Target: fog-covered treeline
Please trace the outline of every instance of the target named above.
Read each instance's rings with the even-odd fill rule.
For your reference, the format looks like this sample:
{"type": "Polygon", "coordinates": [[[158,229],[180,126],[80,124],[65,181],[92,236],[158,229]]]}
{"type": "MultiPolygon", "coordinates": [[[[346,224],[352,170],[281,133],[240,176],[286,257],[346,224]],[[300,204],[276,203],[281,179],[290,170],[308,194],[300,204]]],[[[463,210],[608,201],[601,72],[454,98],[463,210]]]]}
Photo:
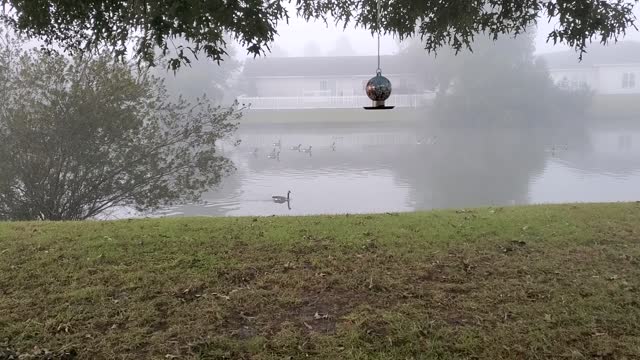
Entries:
{"type": "Polygon", "coordinates": [[[452,49],[442,49],[436,54],[427,54],[419,42],[411,42],[400,52],[408,65],[437,92],[433,110],[437,117],[448,122],[460,122],[477,125],[549,121],[562,116],[583,116],[589,104],[591,95],[588,89],[563,89],[555,86],[549,75],[548,69],[544,61],[534,55],[533,33],[526,33],[513,38],[500,38],[496,40],[478,33],[473,44],[472,51],[462,51],[457,53],[452,49]]]}
{"type": "Polygon", "coordinates": [[[172,55],[162,56],[158,50],[159,61],[157,66],[151,69],[152,73],[158,77],[164,79],[164,84],[168,92],[176,99],[181,96],[190,101],[194,101],[198,98],[205,96],[216,103],[231,103],[237,94],[238,84],[238,78],[242,64],[236,57],[235,47],[229,46],[226,53],[219,62],[203,56],[194,55],[191,50],[195,45],[183,39],[174,39],[172,43],[173,53],[182,52],[185,59],[185,66],[177,71],[172,70],[170,64],[172,55]]]}

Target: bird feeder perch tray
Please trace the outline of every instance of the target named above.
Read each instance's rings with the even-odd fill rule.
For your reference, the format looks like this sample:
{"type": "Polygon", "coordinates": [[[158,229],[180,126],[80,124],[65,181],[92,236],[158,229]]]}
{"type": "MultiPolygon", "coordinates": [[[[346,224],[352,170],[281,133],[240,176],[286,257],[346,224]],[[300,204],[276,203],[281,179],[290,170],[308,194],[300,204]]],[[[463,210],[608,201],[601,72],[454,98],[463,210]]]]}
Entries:
{"type": "Polygon", "coordinates": [[[378,106],[369,106],[363,108],[366,110],[389,110],[394,108],[396,106],[389,106],[382,105],[378,106]]]}

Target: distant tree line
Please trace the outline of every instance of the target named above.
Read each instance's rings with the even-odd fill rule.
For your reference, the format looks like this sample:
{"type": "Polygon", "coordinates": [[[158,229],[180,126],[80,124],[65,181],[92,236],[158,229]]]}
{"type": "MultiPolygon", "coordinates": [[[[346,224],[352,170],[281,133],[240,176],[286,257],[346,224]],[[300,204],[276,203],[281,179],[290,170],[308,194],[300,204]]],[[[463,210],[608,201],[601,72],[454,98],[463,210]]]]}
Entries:
{"type": "Polygon", "coordinates": [[[584,117],[591,102],[591,92],[587,89],[567,89],[554,85],[545,62],[534,55],[533,31],[514,38],[502,38],[495,40],[487,36],[477,35],[472,45],[472,51],[456,53],[455,49],[442,49],[436,56],[426,54],[419,43],[412,43],[403,50],[401,56],[405,57],[405,62],[437,93],[432,112],[439,120],[450,123],[481,126],[495,125],[548,123],[566,117],[584,117]]]}

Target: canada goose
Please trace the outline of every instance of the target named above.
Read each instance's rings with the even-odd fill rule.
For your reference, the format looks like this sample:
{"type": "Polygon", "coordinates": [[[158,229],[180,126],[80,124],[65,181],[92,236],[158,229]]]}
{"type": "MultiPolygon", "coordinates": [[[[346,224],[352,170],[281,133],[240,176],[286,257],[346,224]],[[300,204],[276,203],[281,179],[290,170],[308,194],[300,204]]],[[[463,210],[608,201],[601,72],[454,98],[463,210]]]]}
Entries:
{"type": "Polygon", "coordinates": [[[301,151],[307,153],[311,153],[312,146],[310,146],[306,149],[302,149],[301,151]]]}
{"type": "Polygon", "coordinates": [[[270,159],[278,159],[279,157],[280,151],[275,152],[274,150],[273,152],[268,155],[267,157],[270,159]]]}
{"type": "Polygon", "coordinates": [[[289,202],[290,198],[290,195],[291,191],[289,191],[288,190],[286,198],[285,196],[276,195],[272,196],[273,201],[277,203],[282,203],[289,202]]]}
{"type": "Polygon", "coordinates": [[[291,147],[290,146],[290,150],[295,150],[300,151],[301,149],[302,144],[299,144],[299,145],[291,147]]]}

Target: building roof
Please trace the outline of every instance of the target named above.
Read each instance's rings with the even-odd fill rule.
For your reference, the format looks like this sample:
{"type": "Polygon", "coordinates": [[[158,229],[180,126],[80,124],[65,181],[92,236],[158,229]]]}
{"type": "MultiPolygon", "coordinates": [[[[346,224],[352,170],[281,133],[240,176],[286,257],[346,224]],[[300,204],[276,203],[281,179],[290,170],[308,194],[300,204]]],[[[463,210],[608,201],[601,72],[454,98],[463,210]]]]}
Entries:
{"type": "MultiPolygon", "coordinates": [[[[376,56],[347,56],[331,57],[327,56],[325,57],[268,57],[252,59],[248,59],[245,63],[243,72],[246,77],[333,77],[367,75],[374,75],[377,67],[377,60],[376,56]]],[[[392,55],[385,55],[381,57],[381,66],[383,74],[397,74],[408,73],[401,57],[392,55]]]]}
{"type": "Polygon", "coordinates": [[[632,41],[626,41],[606,46],[599,44],[592,44],[586,49],[587,51],[583,56],[582,62],[579,59],[579,53],[572,50],[558,52],[554,52],[546,54],[541,54],[540,57],[545,60],[549,69],[564,69],[589,66],[609,65],[614,64],[636,64],[640,63],[640,43],[632,41]]]}

